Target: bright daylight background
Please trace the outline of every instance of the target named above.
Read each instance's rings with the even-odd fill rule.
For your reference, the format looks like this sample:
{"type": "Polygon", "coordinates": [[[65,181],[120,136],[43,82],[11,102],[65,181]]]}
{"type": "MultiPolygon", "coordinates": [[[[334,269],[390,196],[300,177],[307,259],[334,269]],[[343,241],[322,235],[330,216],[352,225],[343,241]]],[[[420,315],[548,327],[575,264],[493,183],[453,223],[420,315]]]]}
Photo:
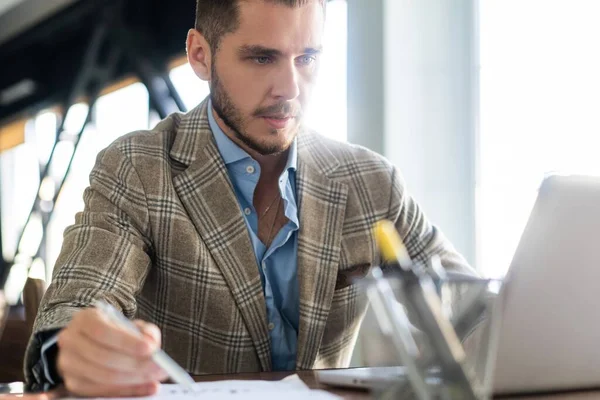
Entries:
{"type": "Polygon", "coordinates": [[[543,178],[547,174],[554,172],[599,175],[600,171],[600,53],[598,49],[600,0],[480,0],[480,135],[479,174],[477,222],[479,230],[478,265],[488,275],[503,276],[507,269],[543,178]]]}

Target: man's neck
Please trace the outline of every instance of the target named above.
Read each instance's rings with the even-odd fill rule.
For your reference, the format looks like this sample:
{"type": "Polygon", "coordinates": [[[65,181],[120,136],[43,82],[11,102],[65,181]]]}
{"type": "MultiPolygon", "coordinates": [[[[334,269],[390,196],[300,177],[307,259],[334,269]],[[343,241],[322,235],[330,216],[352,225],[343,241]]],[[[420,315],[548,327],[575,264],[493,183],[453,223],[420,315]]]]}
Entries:
{"type": "Polygon", "coordinates": [[[261,170],[261,180],[272,181],[276,182],[284,169],[289,155],[289,149],[283,152],[271,155],[263,155],[250,147],[236,136],[232,130],[220,117],[213,108],[212,112],[216,122],[226,136],[247,153],[255,160],[259,163],[261,170]]]}

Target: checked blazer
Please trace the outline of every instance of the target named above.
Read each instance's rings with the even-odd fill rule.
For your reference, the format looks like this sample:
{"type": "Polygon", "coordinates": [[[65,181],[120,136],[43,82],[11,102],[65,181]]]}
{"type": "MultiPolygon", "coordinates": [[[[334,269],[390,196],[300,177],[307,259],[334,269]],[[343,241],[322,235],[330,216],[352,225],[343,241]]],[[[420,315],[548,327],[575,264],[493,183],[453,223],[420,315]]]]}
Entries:
{"type": "MultiPolygon", "coordinates": [[[[120,138],[100,153],[90,176],[90,185],[84,192],[85,208],[65,232],[62,250],[55,266],[52,281],[42,301],[28,349],[25,369],[29,384],[44,378],[39,366],[40,344],[37,333],[64,327],[76,311],[100,298],[116,306],[129,318],[140,318],[156,324],[161,330],[164,350],[192,374],[267,371],[272,369],[266,307],[258,268],[245,222],[208,123],[208,101],[187,113],[170,115],[152,130],[131,133],[120,138]]],[[[385,218],[394,221],[413,258],[423,261],[435,253],[440,256],[445,267],[468,271],[469,267],[438,230],[430,224],[418,206],[406,192],[399,173],[385,158],[361,147],[332,141],[304,128],[298,133],[298,165],[296,177],[300,226],[298,242],[299,324],[296,368],[301,369],[344,367],[348,365],[367,302],[351,278],[367,274],[370,266],[381,262],[370,227],[377,221],[385,218]]]]}

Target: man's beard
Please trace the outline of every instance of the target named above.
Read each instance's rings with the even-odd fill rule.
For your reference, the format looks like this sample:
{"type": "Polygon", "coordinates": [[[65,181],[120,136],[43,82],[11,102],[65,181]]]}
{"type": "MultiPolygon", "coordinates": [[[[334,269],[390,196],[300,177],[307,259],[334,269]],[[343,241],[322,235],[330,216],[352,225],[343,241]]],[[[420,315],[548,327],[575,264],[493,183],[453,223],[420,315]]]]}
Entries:
{"type": "MultiPolygon", "coordinates": [[[[272,155],[286,151],[291,143],[291,140],[283,144],[277,143],[259,142],[248,135],[244,128],[245,122],[243,115],[235,105],[227,92],[221,83],[215,69],[215,65],[213,61],[212,67],[210,87],[210,94],[212,105],[216,113],[231,130],[237,138],[253,150],[262,155],[272,155]]],[[[295,117],[296,121],[300,121],[301,115],[300,110],[289,103],[285,102],[262,108],[255,110],[252,115],[258,117],[265,115],[291,115],[295,117]]],[[[295,132],[291,133],[293,138],[297,133],[297,127],[295,132]]],[[[277,134],[277,130],[273,129],[271,134],[277,134]]]]}

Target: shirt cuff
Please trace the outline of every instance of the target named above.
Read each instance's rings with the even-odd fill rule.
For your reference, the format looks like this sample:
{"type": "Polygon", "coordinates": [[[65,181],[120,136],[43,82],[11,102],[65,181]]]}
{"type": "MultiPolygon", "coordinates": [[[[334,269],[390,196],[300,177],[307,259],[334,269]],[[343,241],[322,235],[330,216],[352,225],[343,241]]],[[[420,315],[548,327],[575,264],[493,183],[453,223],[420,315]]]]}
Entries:
{"type": "Polygon", "coordinates": [[[40,353],[40,361],[42,365],[44,377],[48,384],[52,386],[59,384],[61,380],[56,368],[56,364],[58,353],[58,347],[57,343],[59,330],[54,330],[52,331],[40,332],[40,342],[42,342],[40,353]]]}

